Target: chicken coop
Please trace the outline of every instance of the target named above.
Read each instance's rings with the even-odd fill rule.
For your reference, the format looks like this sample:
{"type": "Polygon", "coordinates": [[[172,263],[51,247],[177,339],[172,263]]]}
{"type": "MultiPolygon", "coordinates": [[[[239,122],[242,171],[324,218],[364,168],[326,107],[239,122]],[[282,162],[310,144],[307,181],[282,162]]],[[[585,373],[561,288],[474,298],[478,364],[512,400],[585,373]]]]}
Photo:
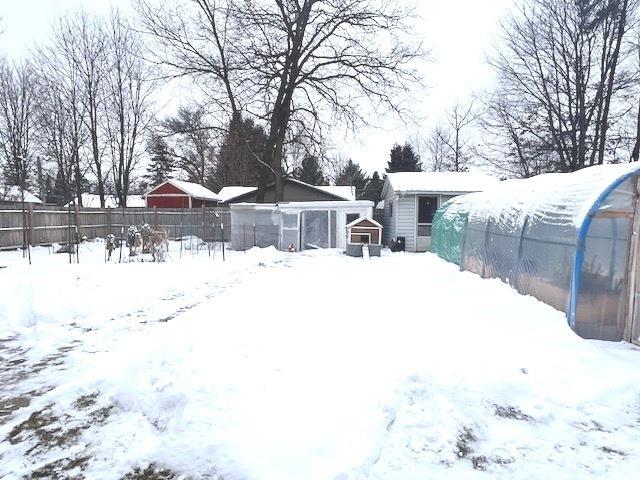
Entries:
{"type": "Polygon", "coordinates": [[[262,247],[273,246],[281,250],[297,251],[313,249],[334,248],[346,249],[346,239],[344,234],[346,226],[358,218],[372,216],[373,202],[361,200],[362,201],[334,201],[288,202],[275,204],[242,203],[230,205],[232,226],[231,245],[233,250],[246,250],[255,246],[262,247]]]}

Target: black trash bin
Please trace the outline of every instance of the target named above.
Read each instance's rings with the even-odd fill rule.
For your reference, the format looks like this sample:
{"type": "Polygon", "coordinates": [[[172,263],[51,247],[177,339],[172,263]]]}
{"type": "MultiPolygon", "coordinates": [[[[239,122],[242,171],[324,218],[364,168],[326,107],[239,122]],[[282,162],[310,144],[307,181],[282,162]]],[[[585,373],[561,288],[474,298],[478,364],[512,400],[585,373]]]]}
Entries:
{"type": "Polygon", "coordinates": [[[405,237],[398,237],[396,240],[392,240],[390,246],[391,251],[396,252],[405,251],[405,237]]]}

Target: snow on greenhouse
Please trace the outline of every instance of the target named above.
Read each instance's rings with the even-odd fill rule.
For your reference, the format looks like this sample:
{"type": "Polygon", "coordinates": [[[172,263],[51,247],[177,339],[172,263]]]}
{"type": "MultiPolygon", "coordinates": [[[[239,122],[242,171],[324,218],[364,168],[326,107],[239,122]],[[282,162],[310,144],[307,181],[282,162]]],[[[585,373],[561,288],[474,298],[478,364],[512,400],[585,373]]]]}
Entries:
{"type": "Polygon", "coordinates": [[[572,173],[543,174],[529,179],[509,180],[483,192],[473,193],[451,199],[437,212],[434,220],[432,250],[441,257],[485,278],[498,278],[510,284],[521,293],[531,295],[565,313],[572,328],[581,336],[594,339],[640,341],[640,305],[637,300],[640,291],[637,234],[640,221],[638,186],[640,167],[636,164],[595,166],[572,173]]]}

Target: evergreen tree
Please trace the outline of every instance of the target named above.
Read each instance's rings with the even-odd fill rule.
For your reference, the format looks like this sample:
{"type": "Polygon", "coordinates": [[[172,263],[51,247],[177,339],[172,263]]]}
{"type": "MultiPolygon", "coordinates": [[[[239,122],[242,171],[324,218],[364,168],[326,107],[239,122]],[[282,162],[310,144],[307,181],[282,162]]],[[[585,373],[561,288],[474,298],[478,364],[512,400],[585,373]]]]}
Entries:
{"type": "Polygon", "coordinates": [[[51,203],[58,205],[64,205],[73,199],[73,196],[68,187],[67,189],[68,182],[66,182],[63,176],[63,172],[59,169],[58,169],[55,180],[48,193],[47,197],[51,203]]]}
{"type": "Polygon", "coordinates": [[[356,190],[356,198],[359,199],[361,198],[367,183],[367,179],[366,176],[358,164],[349,159],[338,171],[335,178],[335,184],[341,186],[353,186],[356,190]]]}
{"type": "Polygon", "coordinates": [[[212,181],[208,182],[220,187],[232,185],[243,186],[257,186],[262,172],[262,168],[255,157],[263,158],[267,137],[263,128],[250,119],[242,119],[238,113],[231,120],[218,154],[212,181]]]}
{"type": "Polygon", "coordinates": [[[173,158],[168,144],[159,134],[152,134],[147,145],[147,150],[150,156],[150,162],[147,168],[147,173],[144,177],[145,182],[151,186],[155,186],[168,179],[174,169],[173,162],[173,158]]]}
{"type": "Polygon", "coordinates": [[[374,206],[380,202],[382,198],[382,191],[384,180],[380,176],[376,170],[370,178],[369,178],[363,193],[362,199],[367,200],[374,202],[374,206]]]}
{"type": "Polygon", "coordinates": [[[327,181],[321,165],[316,156],[308,154],[306,154],[302,160],[300,165],[293,173],[293,178],[312,185],[326,185],[327,181]]]}
{"type": "Polygon", "coordinates": [[[406,143],[404,146],[394,145],[390,152],[390,159],[386,171],[387,173],[404,172],[417,172],[422,171],[422,168],[419,156],[415,152],[413,148],[410,144],[406,143]]]}

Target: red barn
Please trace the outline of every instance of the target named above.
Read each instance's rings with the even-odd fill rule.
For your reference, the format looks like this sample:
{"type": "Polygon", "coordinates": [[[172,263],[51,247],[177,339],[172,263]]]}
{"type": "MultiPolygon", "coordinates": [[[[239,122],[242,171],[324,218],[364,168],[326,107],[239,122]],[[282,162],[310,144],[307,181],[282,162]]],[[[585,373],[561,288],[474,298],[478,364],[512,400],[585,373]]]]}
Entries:
{"type": "Polygon", "coordinates": [[[199,208],[203,206],[216,206],[218,202],[218,196],[214,193],[201,185],[194,183],[170,179],[153,188],[145,195],[147,207],[170,208],[199,208]]]}

